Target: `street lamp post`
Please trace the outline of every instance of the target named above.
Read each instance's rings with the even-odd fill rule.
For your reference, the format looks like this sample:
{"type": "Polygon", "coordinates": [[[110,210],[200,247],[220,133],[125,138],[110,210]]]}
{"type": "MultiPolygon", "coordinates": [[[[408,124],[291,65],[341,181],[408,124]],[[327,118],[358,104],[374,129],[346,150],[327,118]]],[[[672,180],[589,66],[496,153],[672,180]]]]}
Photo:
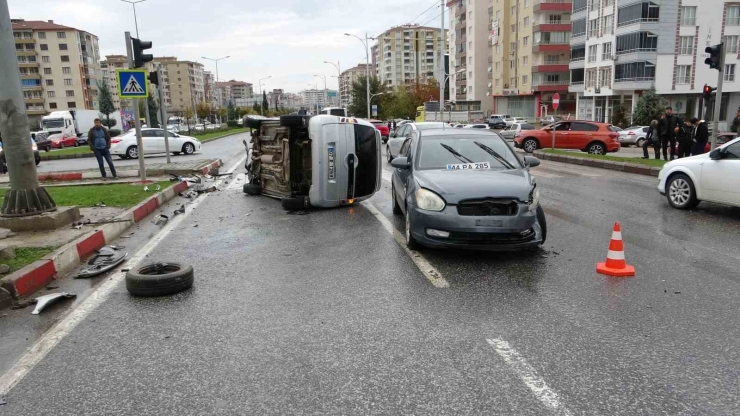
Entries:
{"type": "Polygon", "coordinates": [[[327,104],[328,102],[328,97],[327,88],[326,77],[322,75],[314,75],[314,77],[318,77],[324,80],[324,104],[327,104]]]}
{"type": "MultiPolygon", "coordinates": [[[[220,58],[215,59],[202,56],[202,59],[209,60],[215,62],[216,73],[216,77],[214,83],[214,88],[216,88],[216,82],[217,84],[219,78],[218,65],[218,61],[226,59],[230,57],[231,56],[227,56],[220,58]]],[[[220,109],[221,104],[222,103],[218,102],[218,106],[220,109]]]]}
{"type": "Polygon", "coordinates": [[[127,3],[128,3],[132,5],[135,19],[135,26],[136,30],[137,38],[139,38],[138,24],[137,20],[136,9],[135,5],[138,3],[144,2],[147,0],[139,0],[135,1],[127,0],[120,0],[127,3]]]}
{"type": "MultiPolygon", "coordinates": [[[[377,96],[383,95],[386,93],[382,92],[379,92],[381,93],[371,94],[370,97],[370,102],[372,99],[373,98],[377,96]]],[[[370,117],[367,118],[370,119],[370,117]]]]}
{"type": "Polygon", "coordinates": [[[339,103],[339,107],[342,107],[342,101],[341,82],[341,75],[340,64],[338,60],[336,65],[331,62],[325,61],[323,62],[334,66],[337,70],[338,89],[339,103]]]}
{"type": "MultiPolygon", "coordinates": [[[[262,93],[262,81],[268,79],[272,77],[273,76],[269,76],[258,80],[259,88],[259,93],[261,99],[262,93]]],[[[261,115],[264,115],[264,112],[263,103],[260,103],[261,115]]]]}
{"type": "Polygon", "coordinates": [[[366,32],[365,37],[364,41],[358,36],[347,33],[345,33],[345,36],[351,36],[357,38],[365,46],[366,56],[366,84],[367,106],[367,118],[370,118],[370,88],[369,67],[370,69],[369,62],[369,39],[375,39],[368,36],[366,32]]]}

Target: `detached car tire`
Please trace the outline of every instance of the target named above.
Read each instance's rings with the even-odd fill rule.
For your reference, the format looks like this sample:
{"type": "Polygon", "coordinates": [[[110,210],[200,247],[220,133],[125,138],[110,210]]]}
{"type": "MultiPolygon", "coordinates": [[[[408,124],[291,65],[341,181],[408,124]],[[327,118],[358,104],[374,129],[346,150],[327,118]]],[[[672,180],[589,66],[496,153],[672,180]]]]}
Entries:
{"type": "Polygon", "coordinates": [[[262,190],[262,186],[258,184],[252,184],[248,183],[243,185],[243,192],[249,195],[255,196],[260,195],[262,190]]]}
{"type": "Polygon", "coordinates": [[[309,202],[307,197],[290,197],[288,198],[282,198],[281,203],[283,209],[291,211],[304,210],[309,208],[309,202]]]}
{"type": "Polygon", "coordinates": [[[300,128],[304,127],[304,116],[300,115],[285,115],[280,117],[280,125],[284,127],[295,128],[300,128]]]}
{"type": "Polygon", "coordinates": [[[181,292],[191,287],[194,280],[194,275],[192,266],[187,266],[177,263],[157,263],[144,266],[141,266],[127,272],[125,279],[127,289],[131,295],[147,297],[164,296],[181,292]]]}

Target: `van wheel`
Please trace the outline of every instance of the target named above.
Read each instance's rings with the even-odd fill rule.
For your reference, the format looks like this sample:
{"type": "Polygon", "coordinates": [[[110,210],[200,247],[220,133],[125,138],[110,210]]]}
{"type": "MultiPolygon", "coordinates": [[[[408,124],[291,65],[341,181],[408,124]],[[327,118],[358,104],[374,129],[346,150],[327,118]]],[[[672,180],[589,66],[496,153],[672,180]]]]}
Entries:
{"type": "Polygon", "coordinates": [[[533,153],[538,147],[538,142],[534,139],[527,139],[523,142],[522,146],[526,153],[533,153]]]}
{"type": "Polygon", "coordinates": [[[284,127],[295,128],[300,128],[305,127],[304,121],[304,117],[300,115],[285,115],[280,117],[280,125],[284,127]]]}
{"type": "Polygon", "coordinates": [[[243,185],[243,192],[249,195],[255,196],[260,195],[262,190],[262,186],[258,184],[252,184],[248,183],[243,185]]]}
{"type": "Polygon", "coordinates": [[[261,120],[259,119],[247,118],[246,125],[251,129],[259,129],[261,125],[261,120]]]}
{"type": "Polygon", "coordinates": [[[287,198],[282,198],[281,203],[283,209],[291,211],[300,210],[304,210],[309,208],[309,201],[307,197],[291,197],[287,198]]]}
{"type": "Polygon", "coordinates": [[[392,211],[394,215],[399,215],[403,214],[403,213],[397,201],[397,197],[395,191],[395,187],[392,182],[392,191],[391,189],[392,195],[392,211]]]}

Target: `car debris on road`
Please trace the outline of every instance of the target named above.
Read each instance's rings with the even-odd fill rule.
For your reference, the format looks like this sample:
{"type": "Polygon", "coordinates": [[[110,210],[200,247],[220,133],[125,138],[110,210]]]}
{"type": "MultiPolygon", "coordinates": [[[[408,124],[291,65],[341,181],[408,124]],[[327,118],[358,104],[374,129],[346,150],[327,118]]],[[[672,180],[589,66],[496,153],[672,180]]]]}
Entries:
{"type": "Polygon", "coordinates": [[[62,293],[57,293],[41,296],[35,299],[36,301],[36,308],[30,313],[34,315],[39,315],[47,306],[59,300],[64,299],[71,299],[76,297],[78,295],[74,294],[65,292],[60,292],[62,293]]]}

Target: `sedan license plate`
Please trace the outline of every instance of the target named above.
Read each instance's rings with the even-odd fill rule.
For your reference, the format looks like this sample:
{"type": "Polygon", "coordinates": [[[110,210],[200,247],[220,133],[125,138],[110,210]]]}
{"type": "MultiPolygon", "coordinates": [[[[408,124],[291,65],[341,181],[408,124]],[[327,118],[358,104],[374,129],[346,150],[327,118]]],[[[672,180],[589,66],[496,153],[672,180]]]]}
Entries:
{"type": "Polygon", "coordinates": [[[503,227],[503,221],[501,220],[485,219],[480,219],[476,220],[476,226],[491,227],[503,227]]]}
{"type": "Polygon", "coordinates": [[[447,164],[447,170],[475,170],[490,169],[490,162],[480,162],[482,163],[477,163],[455,164],[447,164]]]}
{"type": "Polygon", "coordinates": [[[335,180],[335,158],[334,147],[329,147],[328,150],[328,178],[333,180],[334,178],[335,180]]]}

